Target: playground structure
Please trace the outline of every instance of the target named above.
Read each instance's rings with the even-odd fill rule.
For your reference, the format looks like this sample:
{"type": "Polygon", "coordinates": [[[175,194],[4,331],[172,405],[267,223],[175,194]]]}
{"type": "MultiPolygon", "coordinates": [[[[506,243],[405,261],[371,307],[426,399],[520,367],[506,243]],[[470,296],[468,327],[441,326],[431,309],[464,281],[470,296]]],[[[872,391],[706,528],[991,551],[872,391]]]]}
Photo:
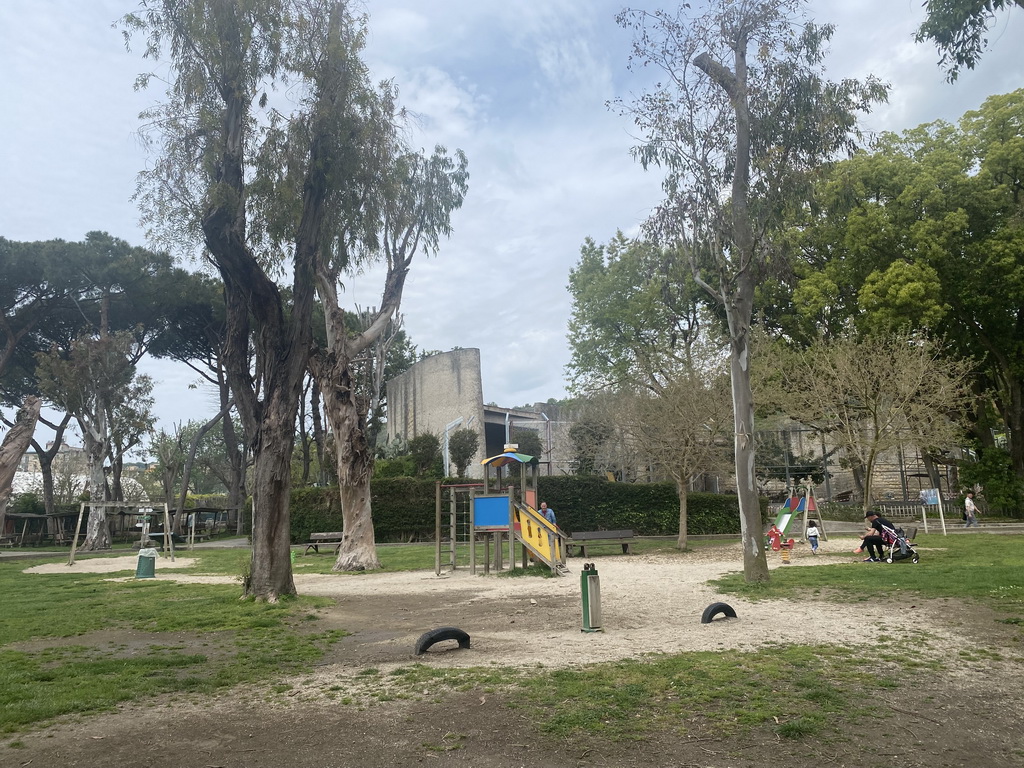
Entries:
{"type": "Polygon", "coordinates": [[[485,576],[493,568],[498,573],[507,566],[513,568],[516,562],[516,543],[520,543],[523,568],[531,561],[544,563],[556,574],[568,573],[565,563],[565,534],[537,510],[537,467],[531,456],[518,453],[515,445],[506,445],[504,453],[483,460],[485,474],[483,484],[436,486],[435,533],[435,574],[465,566],[475,575],[481,553],[485,576]],[[508,470],[512,467],[519,467],[518,484],[508,470]]]}
{"type": "Polygon", "coordinates": [[[820,536],[823,541],[828,541],[828,537],[818,512],[812,488],[808,485],[803,487],[804,495],[800,497],[799,492],[789,496],[774,521],[775,526],[781,533],[784,538],[789,532],[790,527],[796,519],[801,519],[800,537],[801,541],[808,526],[808,521],[812,519],[816,521],[820,536]]]}

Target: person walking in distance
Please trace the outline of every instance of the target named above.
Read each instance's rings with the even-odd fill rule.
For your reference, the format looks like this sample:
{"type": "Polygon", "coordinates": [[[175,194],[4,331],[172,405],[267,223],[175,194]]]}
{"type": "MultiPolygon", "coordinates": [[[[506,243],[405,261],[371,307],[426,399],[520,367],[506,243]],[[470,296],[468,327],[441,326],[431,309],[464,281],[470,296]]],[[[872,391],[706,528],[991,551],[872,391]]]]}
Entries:
{"type": "Polygon", "coordinates": [[[977,527],[978,525],[976,517],[977,513],[977,508],[973,498],[973,491],[969,491],[966,495],[964,503],[965,507],[964,513],[965,527],[966,528],[973,526],[977,527]]]}

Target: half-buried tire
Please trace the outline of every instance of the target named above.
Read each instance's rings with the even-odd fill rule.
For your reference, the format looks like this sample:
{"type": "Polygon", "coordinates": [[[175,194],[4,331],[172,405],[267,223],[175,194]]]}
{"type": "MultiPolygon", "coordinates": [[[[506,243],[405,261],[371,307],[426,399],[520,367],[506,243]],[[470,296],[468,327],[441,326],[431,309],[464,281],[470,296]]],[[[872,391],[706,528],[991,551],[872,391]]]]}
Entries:
{"type": "Polygon", "coordinates": [[[457,640],[459,649],[466,649],[470,648],[470,637],[468,633],[456,627],[441,627],[425,633],[418,638],[415,645],[415,655],[421,655],[436,643],[448,640],[457,640]]]}
{"type": "Polygon", "coordinates": [[[706,624],[712,622],[719,614],[732,618],[736,618],[736,612],[731,606],[723,602],[716,602],[709,605],[704,611],[701,618],[701,623],[706,624]]]}

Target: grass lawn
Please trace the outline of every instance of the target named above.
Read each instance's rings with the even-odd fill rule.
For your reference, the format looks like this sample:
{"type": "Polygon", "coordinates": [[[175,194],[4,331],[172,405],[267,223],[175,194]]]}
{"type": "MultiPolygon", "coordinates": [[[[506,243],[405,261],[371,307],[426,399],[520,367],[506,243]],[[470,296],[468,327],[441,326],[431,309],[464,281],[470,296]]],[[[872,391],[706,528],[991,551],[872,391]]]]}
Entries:
{"type": "MultiPolygon", "coordinates": [[[[0,732],[9,732],[65,714],[104,711],[121,702],[163,693],[209,693],[240,683],[257,681],[304,669],[322,655],[324,647],[340,638],[344,633],[316,631],[306,619],[312,615],[310,609],[329,601],[319,598],[300,598],[271,605],[239,600],[240,587],[229,585],[191,585],[152,581],[108,581],[111,576],[133,574],[61,574],[41,576],[21,574],[32,561],[0,562],[0,593],[5,595],[0,625],[0,732]],[[150,640],[137,647],[106,639],[111,630],[134,629],[150,640]]],[[[209,550],[211,572],[221,572],[239,562],[240,552],[209,550]]],[[[159,568],[170,566],[169,561],[161,560],[159,568]]]]}
{"type": "Polygon", "coordinates": [[[773,570],[771,581],[764,584],[746,584],[741,573],[731,574],[713,583],[723,593],[736,594],[749,599],[824,597],[846,602],[907,593],[930,597],[985,600],[1001,606],[1010,613],[1024,611],[1024,537],[1017,535],[955,535],[924,534],[917,537],[915,543],[922,561],[918,564],[902,561],[891,564],[864,564],[856,569],[827,567],[781,569],[773,570]]]}
{"type": "MultiPolygon", "coordinates": [[[[328,599],[301,597],[270,605],[239,600],[240,586],[183,584],[160,581],[109,581],[111,574],[22,575],[32,561],[0,562],[0,589],[6,597],[0,623],[0,733],[10,733],[46,723],[62,715],[108,711],[119,703],[168,693],[206,695],[243,683],[272,682],[308,672],[327,648],[345,633],[318,629],[313,610],[328,599]],[[126,628],[143,634],[136,646],[109,639],[126,628]]],[[[566,670],[435,669],[415,664],[392,673],[396,686],[418,689],[426,678],[448,689],[516,686],[515,707],[550,733],[563,737],[591,733],[615,739],[635,739],[669,719],[677,725],[696,719],[727,731],[768,724],[782,737],[801,738],[819,733],[839,717],[872,716],[871,692],[894,685],[891,677],[866,673],[858,650],[831,646],[778,646],[754,652],[733,651],[689,653],[566,670]]],[[[715,582],[720,592],[761,600],[788,598],[855,601],[916,595],[974,601],[995,607],[1006,624],[1024,625],[1024,535],[920,536],[917,543],[922,563],[828,565],[774,569],[769,584],[745,584],[741,573],[729,575],[715,582]]],[[[434,548],[430,544],[382,545],[378,553],[386,571],[433,570],[434,548]]],[[[178,555],[199,560],[192,573],[240,575],[250,554],[245,549],[198,549],[178,555]]],[[[915,638],[881,638],[886,660],[907,670],[940,662],[921,662],[915,638]]],[[[296,573],[329,573],[334,561],[332,554],[304,555],[295,556],[296,573]]],[[[677,553],[671,542],[638,540],[635,551],[677,553]]],[[[156,569],[166,571],[181,567],[161,557],[156,569]]],[[[699,542],[696,547],[715,547],[716,542],[699,542]]]]}

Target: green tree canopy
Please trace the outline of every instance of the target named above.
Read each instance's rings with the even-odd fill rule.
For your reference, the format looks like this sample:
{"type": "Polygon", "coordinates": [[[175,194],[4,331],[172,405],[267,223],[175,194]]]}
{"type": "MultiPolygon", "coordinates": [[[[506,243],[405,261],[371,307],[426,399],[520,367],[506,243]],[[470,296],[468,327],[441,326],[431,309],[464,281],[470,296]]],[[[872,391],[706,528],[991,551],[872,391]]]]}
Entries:
{"type": "Polygon", "coordinates": [[[650,243],[629,240],[620,232],[604,246],[588,238],[582,245],[578,264],[570,271],[568,287],[573,303],[567,338],[572,354],[567,368],[572,388],[579,394],[610,388],[641,386],[655,391],[673,379],[676,371],[694,366],[693,344],[710,318],[699,302],[704,297],[683,260],[650,243]]]}
{"type": "Polygon", "coordinates": [[[789,338],[811,340],[817,327],[832,336],[840,336],[851,322],[861,334],[916,330],[944,340],[946,354],[975,361],[975,400],[972,411],[976,437],[991,447],[991,404],[1010,434],[1010,449],[1017,476],[1024,476],[1024,90],[988,98],[979,110],[966,113],[957,126],[938,121],[898,134],[883,134],[871,149],[835,165],[821,183],[814,217],[799,228],[803,260],[795,265],[792,322],[780,319],[789,338]]]}
{"type": "Polygon", "coordinates": [[[745,575],[748,581],[767,581],[754,472],[754,406],[750,382],[751,328],[756,288],[766,277],[779,249],[780,232],[787,212],[807,200],[809,173],[841,151],[852,149],[857,138],[856,115],[887,96],[887,88],[876,80],[831,82],[823,76],[823,61],[833,27],[807,21],[802,0],[751,1],[711,0],[698,15],[685,4],[675,12],[625,10],[617,20],[634,31],[633,62],[638,66],[652,65],[665,73],[664,79],[625,108],[644,134],[644,142],[634,151],[644,165],[663,167],[665,199],[651,218],[650,229],[661,243],[686,256],[696,281],[725,312],[729,332],[737,489],[741,514],[745,575]]]}

